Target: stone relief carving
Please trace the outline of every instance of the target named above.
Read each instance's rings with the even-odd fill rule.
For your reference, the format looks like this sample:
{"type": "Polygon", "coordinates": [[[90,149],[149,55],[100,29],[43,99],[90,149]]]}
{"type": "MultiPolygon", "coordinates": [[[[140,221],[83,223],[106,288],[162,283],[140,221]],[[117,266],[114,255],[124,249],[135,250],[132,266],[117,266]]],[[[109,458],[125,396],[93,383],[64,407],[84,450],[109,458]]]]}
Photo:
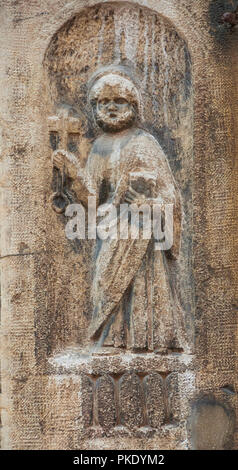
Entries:
{"type": "MultiPolygon", "coordinates": [[[[48,125],[52,146],[53,147],[57,148],[58,144],[58,141],[60,141],[62,150],[63,153],[67,152],[69,135],[79,135],[80,132],[79,119],[75,117],[69,115],[69,108],[62,108],[56,116],[50,116],[48,120],[48,125]]],[[[57,213],[63,213],[66,207],[71,201],[72,196],[69,195],[65,186],[65,177],[64,170],[62,167],[61,172],[58,171],[56,176],[57,178],[56,187],[56,191],[52,194],[51,199],[52,205],[54,209],[57,213]]],[[[58,153],[56,149],[56,155],[58,153]]]]}
{"type": "Polygon", "coordinates": [[[172,424],[174,425],[178,422],[180,410],[177,373],[173,372],[168,374],[156,372],[141,373],[130,371],[123,374],[82,375],[82,408],[85,428],[99,425],[106,430],[118,426],[123,426],[130,429],[143,427],[160,428],[164,425],[172,424]]]}
{"type": "Polygon", "coordinates": [[[57,212],[62,212],[66,204],[70,202],[70,195],[64,185],[65,176],[71,183],[71,188],[77,200],[87,206],[89,198],[95,198],[97,208],[103,204],[113,205],[118,211],[121,204],[136,205],[146,204],[151,208],[156,202],[164,208],[167,203],[173,206],[173,219],[174,241],[172,246],[168,251],[154,250],[155,238],[122,239],[109,236],[102,241],[98,236],[95,244],[93,277],[91,288],[92,313],[88,337],[89,343],[93,343],[97,349],[106,347],[108,351],[130,350],[139,352],[150,351],[161,353],[172,351],[182,352],[186,348],[185,329],[183,321],[183,312],[168,274],[167,259],[177,257],[179,252],[182,214],[180,193],[175,182],[165,154],[157,140],[149,132],[144,130],[142,124],[143,105],[139,86],[125,67],[115,65],[99,69],[91,78],[88,84],[88,100],[91,105],[95,122],[101,130],[100,134],[93,142],[84,169],[72,151],[67,151],[67,132],[78,132],[78,119],[60,116],[49,119],[51,131],[62,131],[61,148],[54,151],[52,159],[53,165],[61,173],[61,183],[51,198],[57,212]]]}
{"type": "MultiPolygon", "coordinates": [[[[49,292],[46,315],[37,316],[37,331],[44,331],[47,347],[43,350],[39,334],[39,354],[46,358],[70,347],[87,353],[114,354],[128,351],[135,352],[179,353],[190,351],[192,342],[193,280],[191,249],[192,218],[192,107],[191,64],[186,43],[167,20],[147,9],[134,5],[104,4],[94,8],[89,8],[72,18],[54,35],[46,51],[44,65],[47,76],[50,144],[53,151],[53,181],[48,177],[49,218],[47,224],[48,242],[53,276],[44,285],[49,292]],[[174,245],[167,251],[156,250],[157,238],[133,240],[116,239],[89,239],[87,222],[91,212],[87,197],[95,198],[97,210],[111,204],[116,207],[117,215],[121,204],[144,206],[149,206],[152,216],[154,202],[173,204],[174,228],[174,245]],[[72,205],[82,206],[85,216],[86,239],[68,238],[65,228],[73,225],[80,214],[72,205]]],[[[107,217],[107,212],[97,216],[97,227],[104,228],[101,224],[107,217]]],[[[134,228],[131,220],[128,232],[134,228]]],[[[138,233],[144,232],[141,224],[138,233]]],[[[117,220],[118,234],[120,228],[117,220]]]]}
{"type": "MultiPolygon", "coordinates": [[[[60,406],[64,403],[68,415],[68,402],[74,396],[75,418],[69,418],[70,435],[77,440],[80,433],[85,444],[99,441],[99,436],[111,447],[132,435],[139,447],[145,438],[159,439],[167,440],[170,433],[175,441],[187,432],[184,427],[186,410],[180,398],[185,388],[187,402],[193,391],[191,333],[193,302],[193,277],[191,256],[192,216],[192,122],[193,110],[190,56],[186,43],[168,20],[148,9],[124,3],[101,4],[92,8],[86,8],[60,28],[49,43],[44,60],[48,91],[48,127],[51,150],[47,184],[49,197],[47,227],[51,275],[44,285],[48,289],[47,314],[38,315],[38,356],[45,360],[47,372],[52,376],[49,385],[52,397],[60,379],[60,406]],[[149,208],[153,225],[155,203],[162,207],[161,233],[166,227],[165,206],[173,205],[173,244],[165,250],[156,250],[160,236],[143,237],[148,220],[143,210],[138,220],[138,238],[130,237],[135,225],[131,213],[133,206],[149,208]],[[127,204],[129,213],[128,236],[121,236],[121,207],[127,204]],[[98,234],[90,233],[88,222],[92,209],[91,200],[97,212],[95,219],[98,234]],[[110,212],[111,216],[107,236],[101,236],[110,212]],[[85,228],[80,222],[85,214],[85,228]],[[118,236],[114,238],[115,228],[118,236]]],[[[60,423],[61,410],[56,403],[55,414],[60,423]]],[[[50,434],[56,432],[53,419],[50,434]]]]}

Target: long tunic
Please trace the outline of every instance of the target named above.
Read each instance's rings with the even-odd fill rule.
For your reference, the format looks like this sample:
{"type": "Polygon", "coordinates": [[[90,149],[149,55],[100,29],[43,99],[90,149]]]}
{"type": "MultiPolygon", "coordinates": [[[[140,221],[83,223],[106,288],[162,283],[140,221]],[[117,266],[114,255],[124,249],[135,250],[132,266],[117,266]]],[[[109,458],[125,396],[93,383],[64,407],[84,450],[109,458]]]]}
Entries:
{"type": "Polygon", "coordinates": [[[167,256],[176,257],[179,251],[180,239],[181,215],[180,194],[176,187],[172,173],[162,148],[153,136],[139,128],[133,128],[118,134],[105,134],[94,141],[87,163],[86,170],[90,184],[90,194],[96,194],[98,207],[101,203],[112,202],[118,208],[124,201],[126,193],[130,185],[145,195],[144,203],[156,201],[174,205],[174,242],[172,248],[167,252],[154,249],[155,239],[145,239],[140,235],[139,239],[114,239],[110,236],[105,240],[97,239],[94,260],[95,264],[92,288],[93,311],[89,331],[90,338],[104,346],[128,349],[136,351],[151,351],[164,352],[170,349],[183,348],[184,334],[183,313],[176,294],[176,289],[171,285],[167,263],[167,256]]]}

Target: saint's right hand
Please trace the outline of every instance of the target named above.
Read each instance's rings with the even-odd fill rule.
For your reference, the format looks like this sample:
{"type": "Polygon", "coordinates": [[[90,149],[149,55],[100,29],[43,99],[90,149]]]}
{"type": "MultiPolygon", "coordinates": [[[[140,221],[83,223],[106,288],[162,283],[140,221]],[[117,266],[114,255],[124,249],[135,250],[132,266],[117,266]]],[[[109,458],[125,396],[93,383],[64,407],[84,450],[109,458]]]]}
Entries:
{"type": "Polygon", "coordinates": [[[74,155],[68,152],[59,149],[54,152],[52,156],[52,162],[53,166],[57,168],[61,173],[63,172],[67,173],[67,175],[73,179],[77,177],[78,165],[77,161],[74,155]]]}
{"type": "Polygon", "coordinates": [[[66,168],[67,164],[66,163],[66,158],[62,151],[55,151],[52,155],[52,162],[53,166],[62,172],[66,168]]]}

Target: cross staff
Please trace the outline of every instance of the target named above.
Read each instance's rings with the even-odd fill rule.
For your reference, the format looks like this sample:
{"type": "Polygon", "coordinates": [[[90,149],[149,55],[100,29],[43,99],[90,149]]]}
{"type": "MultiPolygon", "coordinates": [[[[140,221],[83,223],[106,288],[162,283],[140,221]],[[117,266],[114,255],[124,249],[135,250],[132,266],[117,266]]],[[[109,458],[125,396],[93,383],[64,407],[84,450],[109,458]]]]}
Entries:
{"type": "MultiPolygon", "coordinates": [[[[63,152],[67,152],[68,140],[68,134],[78,134],[80,131],[80,122],[78,118],[69,116],[69,109],[65,108],[60,110],[58,115],[48,117],[48,124],[49,132],[57,132],[60,138],[60,145],[63,152]]],[[[58,213],[63,213],[66,207],[70,201],[67,195],[64,190],[64,172],[62,176],[58,170],[57,185],[56,192],[52,193],[50,200],[52,204],[53,209],[58,213]]]]}
{"type": "Polygon", "coordinates": [[[69,134],[78,134],[80,131],[80,122],[78,118],[69,116],[69,109],[61,109],[58,115],[48,117],[48,127],[50,132],[57,132],[60,138],[61,148],[67,151],[68,137],[69,134]]]}

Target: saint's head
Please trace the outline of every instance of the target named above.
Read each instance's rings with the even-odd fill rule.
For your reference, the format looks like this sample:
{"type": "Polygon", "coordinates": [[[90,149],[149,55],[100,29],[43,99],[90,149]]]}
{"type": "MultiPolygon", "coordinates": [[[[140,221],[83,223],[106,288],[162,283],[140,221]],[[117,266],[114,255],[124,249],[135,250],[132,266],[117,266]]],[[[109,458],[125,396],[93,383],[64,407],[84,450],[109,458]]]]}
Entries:
{"type": "Polygon", "coordinates": [[[133,82],[128,78],[124,77],[117,73],[113,72],[112,73],[108,73],[95,80],[89,92],[89,99],[92,106],[96,123],[106,132],[112,132],[116,133],[131,127],[135,122],[138,112],[140,101],[139,93],[133,82]]]}

